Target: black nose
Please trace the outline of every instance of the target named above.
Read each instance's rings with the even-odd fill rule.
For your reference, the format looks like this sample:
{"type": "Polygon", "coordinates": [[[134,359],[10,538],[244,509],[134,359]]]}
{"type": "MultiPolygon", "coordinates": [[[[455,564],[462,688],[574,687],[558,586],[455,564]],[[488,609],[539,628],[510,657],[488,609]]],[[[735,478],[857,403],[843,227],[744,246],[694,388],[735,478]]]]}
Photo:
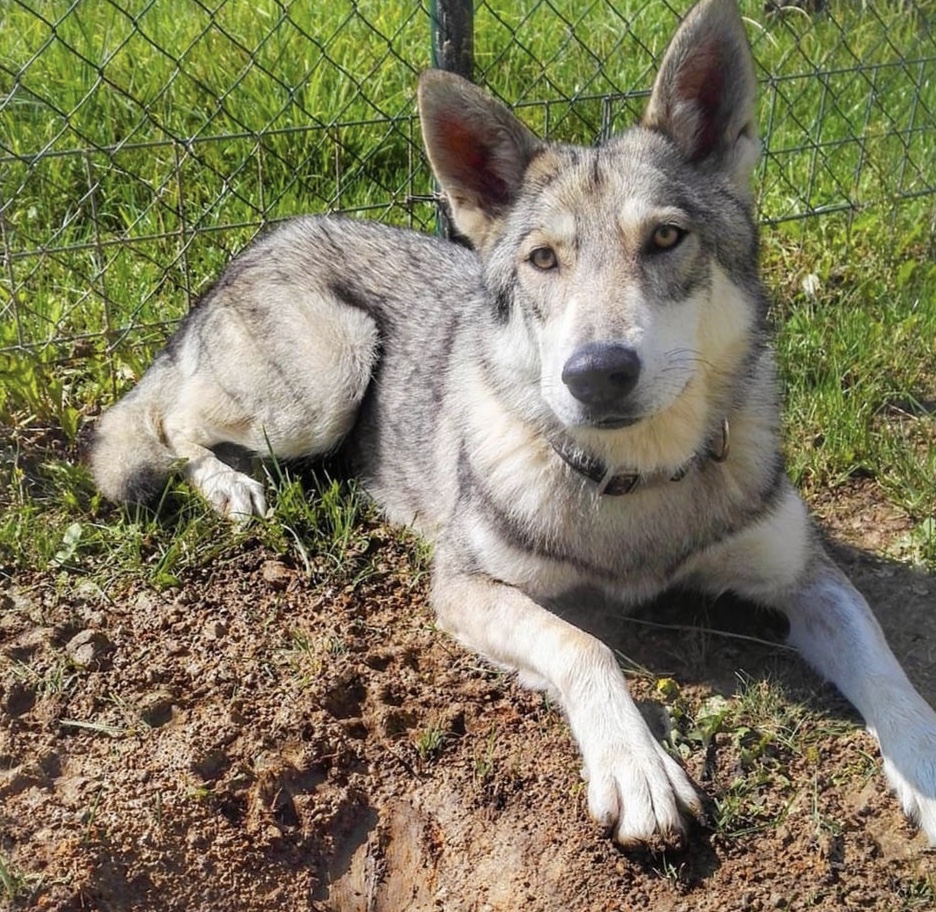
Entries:
{"type": "Polygon", "coordinates": [[[591,343],[578,348],[567,361],[563,368],[562,379],[573,396],[582,403],[593,406],[606,406],[621,402],[630,394],[638,382],[641,366],[639,356],[632,348],[619,344],[591,343]]]}

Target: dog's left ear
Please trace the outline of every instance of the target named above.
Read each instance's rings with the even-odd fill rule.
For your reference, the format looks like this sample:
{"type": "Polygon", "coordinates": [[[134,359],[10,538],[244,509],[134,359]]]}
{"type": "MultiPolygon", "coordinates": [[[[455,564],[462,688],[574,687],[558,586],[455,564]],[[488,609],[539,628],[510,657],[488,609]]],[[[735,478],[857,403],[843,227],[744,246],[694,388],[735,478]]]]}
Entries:
{"type": "Polygon", "coordinates": [[[670,43],[657,76],[643,122],[644,126],[664,132],[674,141],[690,161],[728,174],[740,190],[749,194],[749,181],[758,157],[758,145],[755,115],[756,78],[753,58],[736,0],[701,0],[689,12],[670,43]]]}
{"type": "Polygon", "coordinates": [[[485,246],[500,218],[510,207],[519,191],[527,166],[544,144],[502,104],[462,77],[440,70],[428,70],[421,75],[418,88],[418,102],[424,144],[433,170],[450,204],[456,228],[480,249],[485,246]]]}

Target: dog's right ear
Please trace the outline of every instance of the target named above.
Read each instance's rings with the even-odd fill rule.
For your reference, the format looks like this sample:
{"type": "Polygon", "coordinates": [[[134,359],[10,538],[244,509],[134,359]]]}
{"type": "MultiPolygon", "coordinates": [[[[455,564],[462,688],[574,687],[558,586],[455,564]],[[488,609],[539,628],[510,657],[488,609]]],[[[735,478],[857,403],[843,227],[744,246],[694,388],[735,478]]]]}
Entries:
{"type": "Polygon", "coordinates": [[[456,228],[479,249],[484,247],[495,225],[514,201],[529,162],[544,144],[503,105],[462,77],[441,70],[428,70],[421,75],[418,88],[418,102],[424,144],[434,173],[450,205],[456,228]]]}

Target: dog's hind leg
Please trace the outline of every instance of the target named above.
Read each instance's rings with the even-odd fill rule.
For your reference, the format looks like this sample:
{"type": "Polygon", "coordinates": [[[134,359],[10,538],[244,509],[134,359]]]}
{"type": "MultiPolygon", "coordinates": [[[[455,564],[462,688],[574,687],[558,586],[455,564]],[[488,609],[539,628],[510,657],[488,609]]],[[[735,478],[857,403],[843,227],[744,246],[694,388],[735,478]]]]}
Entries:
{"type": "Polygon", "coordinates": [[[163,432],[173,452],[182,460],[181,470],[187,481],[205,497],[219,513],[235,517],[266,512],[262,484],[218,458],[217,445],[229,443],[265,458],[284,459],[323,455],[335,449],[352,427],[375,366],[378,348],[376,323],[367,315],[331,301],[322,294],[296,287],[280,292],[284,302],[274,318],[247,327],[230,312],[220,312],[215,320],[216,339],[227,340],[225,345],[200,346],[199,369],[186,379],[173,407],[164,418],[163,432]]]}
{"type": "Polygon", "coordinates": [[[187,482],[204,497],[217,512],[236,520],[243,520],[252,515],[263,516],[267,508],[263,484],[248,473],[249,468],[244,459],[222,458],[222,454],[234,433],[225,433],[224,426],[211,433],[215,429],[202,424],[185,424],[184,415],[175,417],[164,429],[172,450],[178,459],[181,473],[187,482]]]}
{"type": "Polygon", "coordinates": [[[266,512],[263,485],[218,456],[216,450],[229,444],[260,456],[286,459],[326,454],[338,446],[353,424],[378,356],[378,331],[374,319],[307,283],[274,274],[268,282],[243,269],[220,292],[193,311],[135,389],[100,417],[92,437],[88,460],[103,494],[118,502],[151,503],[159,497],[171,472],[178,472],[222,514],[237,518],[266,512]]]}
{"type": "Polygon", "coordinates": [[[249,416],[226,422],[221,413],[234,414],[228,399],[202,380],[198,382],[199,389],[193,389],[193,381],[182,378],[176,365],[164,357],[155,362],[137,388],[101,416],[93,430],[88,451],[88,459],[97,484],[109,499],[123,503],[152,505],[159,499],[171,474],[178,471],[221,514],[236,517],[265,514],[266,504],[262,485],[247,474],[245,465],[229,455],[219,455],[212,448],[221,450],[249,424],[249,416]]]}

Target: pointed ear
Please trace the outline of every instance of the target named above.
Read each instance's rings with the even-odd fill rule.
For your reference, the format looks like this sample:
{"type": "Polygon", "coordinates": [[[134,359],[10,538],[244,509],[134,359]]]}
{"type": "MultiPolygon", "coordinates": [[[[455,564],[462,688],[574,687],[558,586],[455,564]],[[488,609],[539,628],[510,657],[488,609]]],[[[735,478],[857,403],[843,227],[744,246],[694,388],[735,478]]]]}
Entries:
{"type": "Polygon", "coordinates": [[[543,146],[542,142],[503,105],[463,78],[444,71],[430,70],[421,74],[418,90],[418,102],[424,144],[434,173],[449,202],[456,227],[478,248],[483,247],[493,228],[515,199],[528,163],[543,146]]]}
{"type": "Polygon", "coordinates": [[[736,0],[702,0],[690,10],[671,42],[659,71],[643,121],[644,126],[661,131],[671,138],[690,161],[718,169],[728,174],[742,192],[748,193],[750,177],[759,155],[755,115],[756,78],[753,58],[736,0]]]}

